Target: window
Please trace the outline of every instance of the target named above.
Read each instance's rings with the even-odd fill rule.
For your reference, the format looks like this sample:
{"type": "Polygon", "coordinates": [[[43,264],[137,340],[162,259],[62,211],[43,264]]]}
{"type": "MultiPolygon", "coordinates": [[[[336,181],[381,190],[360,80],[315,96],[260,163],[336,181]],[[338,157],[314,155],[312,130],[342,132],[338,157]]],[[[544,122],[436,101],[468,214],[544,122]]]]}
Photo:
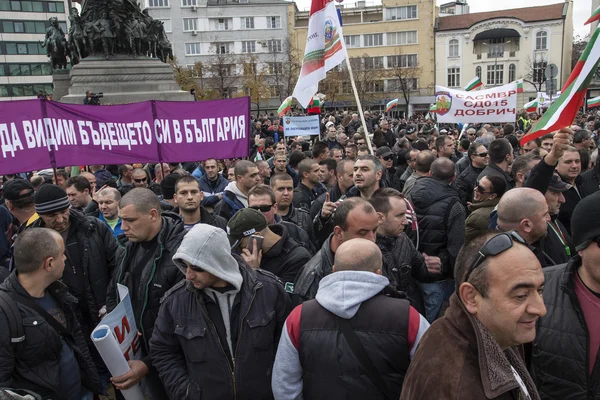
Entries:
{"type": "Polygon", "coordinates": [[[163,22],[163,27],[164,25],[165,32],[172,32],[172,30],[171,19],[156,19],[158,20],[162,22],[163,22]]]}
{"type": "Polygon", "coordinates": [[[216,26],[217,30],[229,30],[230,28],[229,20],[227,19],[219,18],[221,19],[217,19],[217,24],[216,26]]]}
{"type": "Polygon", "coordinates": [[[504,51],[505,39],[503,38],[493,38],[488,41],[488,43],[484,43],[484,45],[487,45],[488,49],[488,53],[487,57],[490,58],[502,58],[504,55],[504,51]]]}
{"type": "Polygon", "coordinates": [[[185,43],[185,54],[188,55],[200,55],[201,53],[201,44],[199,43],[185,43]]]}
{"type": "Polygon", "coordinates": [[[418,19],[417,8],[415,4],[410,6],[406,6],[390,8],[387,9],[387,20],[395,20],[414,19],[418,19]]]}
{"type": "Polygon", "coordinates": [[[277,98],[281,97],[280,96],[281,88],[278,86],[271,86],[270,89],[270,97],[277,98]]]}
{"type": "Polygon", "coordinates": [[[453,39],[449,41],[449,48],[448,46],[449,52],[449,57],[459,57],[459,44],[458,40],[454,39],[453,39]]]}
{"type": "Polygon", "coordinates": [[[268,40],[268,52],[273,53],[282,52],[282,44],[281,40],[278,39],[268,40]]]}
{"type": "Polygon", "coordinates": [[[399,79],[392,79],[388,80],[388,85],[387,90],[390,91],[416,90],[418,89],[418,78],[406,78],[401,80],[399,79]],[[403,89],[402,81],[403,83],[404,81],[405,89],[403,89]]]}
{"type": "Polygon", "coordinates": [[[382,69],[383,67],[383,57],[365,57],[364,60],[364,69],[372,70],[373,69],[382,69]]]}
{"type": "Polygon", "coordinates": [[[227,54],[231,52],[231,44],[228,42],[224,42],[226,43],[215,43],[214,45],[216,53],[217,54],[227,54]]]}
{"type": "Polygon", "coordinates": [[[512,82],[516,80],[516,65],[514,64],[510,64],[509,67],[509,73],[508,82],[512,82]]]}
{"type": "Polygon", "coordinates": [[[417,31],[405,31],[403,32],[393,32],[387,34],[387,45],[396,45],[417,44],[417,31]]]}
{"type": "Polygon", "coordinates": [[[388,68],[412,68],[418,66],[418,61],[417,54],[407,54],[403,55],[393,56],[388,56],[388,68]]]}
{"type": "Polygon", "coordinates": [[[257,71],[257,68],[256,63],[244,63],[243,66],[243,74],[247,76],[254,75],[256,75],[257,71]]]}
{"type": "Polygon", "coordinates": [[[183,31],[186,32],[193,31],[197,31],[197,18],[183,18],[183,31]]]}
{"type": "Polygon", "coordinates": [[[272,17],[267,17],[267,25],[269,29],[277,29],[281,28],[281,19],[279,16],[276,16],[272,17]]]}
{"type": "Polygon", "coordinates": [[[278,75],[283,74],[283,63],[279,62],[275,62],[273,63],[269,63],[269,74],[274,75],[278,75]]]}
{"type": "Polygon", "coordinates": [[[460,85],[460,68],[448,68],[447,82],[447,86],[450,87],[459,87],[460,85]]]}
{"type": "Polygon", "coordinates": [[[347,48],[353,48],[360,47],[360,35],[347,35],[349,36],[344,36],[345,43],[347,48]]]}
{"type": "Polygon", "coordinates": [[[45,91],[50,93],[54,90],[52,84],[42,84],[30,85],[25,84],[21,85],[6,85],[0,86],[0,97],[9,97],[32,96],[36,96],[39,91],[45,91]]]}
{"type": "Polygon", "coordinates": [[[479,66],[477,67],[476,68],[475,73],[477,77],[481,78],[482,74],[481,76],[482,70],[480,66],[479,66]]]}
{"type": "Polygon", "coordinates": [[[197,6],[197,0],[182,0],[182,7],[186,7],[197,6]]]}
{"type": "Polygon", "coordinates": [[[368,82],[366,86],[368,86],[366,88],[367,92],[373,93],[377,93],[384,92],[384,81],[382,80],[378,80],[376,81],[368,82]]]}
{"type": "Polygon", "coordinates": [[[504,65],[500,64],[496,64],[498,65],[488,65],[487,68],[487,84],[490,85],[499,85],[503,84],[503,69],[504,65]]]}
{"type": "Polygon", "coordinates": [[[379,46],[383,45],[383,35],[384,34],[381,33],[377,34],[365,34],[364,37],[364,47],[368,47],[379,46]]]}
{"type": "Polygon", "coordinates": [[[149,2],[149,7],[169,7],[169,0],[148,0],[149,2]]]}
{"type": "Polygon", "coordinates": [[[547,48],[547,32],[545,31],[538,31],[536,35],[536,50],[546,50],[547,48]]]}
{"type": "Polygon", "coordinates": [[[47,4],[48,8],[48,12],[53,13],[64,13],[64,5],[63,3],[55,2],[48,2],[47,4]]]}
{"type": "Polygon", "coordinates": [[[46,54],[45,49],[40,46],[38,42],[22,43],[17,43],[5,42],[6,48],[6,55],[28,54],[33,55],[46,54]]]}
{"type": "Polygon", "coordinates": [[[547,66],[547,62],[543,61],[538,61],[533,63],[533,82],[538,83],[543,83],[546,81],[545,74],[545,70],[547,66]]]}
{"type": "Polygon", "coordinates": [[[253,29],[255,28],[254,21],[254,17],[242,17],[241,20],[241,28],[244,29],[253,29]]]}
{"type": "MultiPolygon", "coordinates": [[[[13,24],[15,33],[24,33],[25,31],[25,23],[23,22],[14,22],[13,24]]],[[[35,23],[33,22],[28,22],[28,27],[32,27],[34,28],[28,31],[30,33],[35,33],[35,23]]]]}
{"type": "Polygon", "coordinates": [[[242,53],[252,53],[256,52],[256,47],[255,49],[256,42],[254,41],[242,41],[242,53]]]}
{"type": "Polygon", "coordinates": [[[351,94],[352,92],[352,87],[350,82],[346,81],[342,81],[342,94],[351,94]]]}

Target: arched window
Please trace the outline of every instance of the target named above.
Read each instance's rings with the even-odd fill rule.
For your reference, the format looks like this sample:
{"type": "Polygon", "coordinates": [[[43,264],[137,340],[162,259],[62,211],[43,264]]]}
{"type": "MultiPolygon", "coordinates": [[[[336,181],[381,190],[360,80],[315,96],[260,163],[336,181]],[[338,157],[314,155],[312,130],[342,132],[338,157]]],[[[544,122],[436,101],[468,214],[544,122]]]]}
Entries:
{"type": "Polygon", "coordinates": [[[536,35],[536,50],[546,50],[547,48],[547,32],[545,31],[538,31],[536,35]]]}
{"type": "Polygon", "coordinates": [[[516,65],[514,64],[510,64],[509,67],[509,82],[512,82],[516,80],[516,65]]]}
{"type": "Polygon", "coordinates": [[[459,57],[459,44],[458,40],[454,39],[453,39],[449,41],[449,57],[459,57]]]}
{"type": "Polygon", "coordinates": [[[481,78],[481,76],[482,70],[480,66],[476,67],[476,76],[480,78],[481,78]]]}

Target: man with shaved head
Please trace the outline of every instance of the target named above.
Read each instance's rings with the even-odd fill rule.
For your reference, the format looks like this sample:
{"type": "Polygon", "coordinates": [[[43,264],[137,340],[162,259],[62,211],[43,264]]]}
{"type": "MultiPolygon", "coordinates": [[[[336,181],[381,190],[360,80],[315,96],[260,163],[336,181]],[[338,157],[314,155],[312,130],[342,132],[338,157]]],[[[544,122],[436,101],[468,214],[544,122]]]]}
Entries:
{"type": "Polygon", "coordinates": [[[118,217],[122,220],[121,228],[126,236],[120,242],[125,251],[119,252],[118,266],[107,292],[107,311],[112,311],[118,303],[117,283],[128,287],[138,330],[141,335],[140,340],[142,355],[141,360],[129,360],[130,371],[123,375],[110,379],[118,390],[126,390],[136,385],[145,377],[143,384],[146,393],[150,399],[162,399],[167,398],[156,370],[152,367],[148,346],[154,327],[160,305],[160,300],[168,290],[185,277],[171,259],[181,243],[184,235],[184,225],[180,216],[172,213],[161,214],[160,201],[157,195],[147,188],[133,188],[123,196],[119,203],[118,217]]]}
{"type": "Polygon", "coordinates": [[[530,188],[516,188],[506,192],[499,202],[497,211],[498,221],[498,228],[502,231],[516,231],[528,244],[532,246],[535,254],[543,267],[557,264],[541,249],[539,241],[547,236],[548,223],[550,220],[549,210],[545,197],[540,191],[530,188]]]}
{"type": "Polygon", "coordinates": [[[443,305],[454,291],[454,264],[459,251],[464,242],[466,212],[460,201],[458,193],[451,185],[455,177],[455,164],[448,158],[440,157],[431,164],[430,176],[420,178],[416,182],[410,194],[410,198],[415,210],[419,227],[418,251],[424,253],[427,261],[429,257],[439,257],[441,264],[441,273],[436,277],[435,281],[421,284],[425,302],[426,316],[429,322],[433,322],[439,315],[443,305]]]}
{"type": "Polygon", "coordinates": [[[322,279],[315,298],[296,307],[288,317],[283,329],[273,369],[272,384],[275,399],[296,399],[301,395],[305,398],[318,398],[328,395],[334,398],[359,398],[364,399],[387,398],[399,398],[402,389],[403,379],[420,339],[430,325],[410,304],[408,300],[398,298],[398,292],[383,293],[390,283],[382,274],[382,255],[377,245],[370,240],[362,238],[353,238],[342,243],[336,252],[331,274],[322,279]],[[357,347],[369,342],[368,356],[378,370],[364,373],[368,368],[357,354],[357,347]],[[357,339],[359,345],[349,345],[349,334],[357,339]],[[378,374],[375,382],[370,374],[378,374]]]}

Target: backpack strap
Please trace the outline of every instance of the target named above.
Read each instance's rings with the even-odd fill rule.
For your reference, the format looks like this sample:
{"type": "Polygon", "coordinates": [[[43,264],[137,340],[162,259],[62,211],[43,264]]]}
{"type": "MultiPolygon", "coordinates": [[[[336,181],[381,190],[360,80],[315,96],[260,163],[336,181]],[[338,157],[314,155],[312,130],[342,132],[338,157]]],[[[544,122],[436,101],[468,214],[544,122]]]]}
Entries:
{"type": "Polygon", "coordinates": [[[23,326],[21,314],[15,301],[11,298],[9,294],[0,290],[0,307],[6,316],[8,321],[8,325],[11,341],[14,347],[25,340],[25,334],[23,326]]]}

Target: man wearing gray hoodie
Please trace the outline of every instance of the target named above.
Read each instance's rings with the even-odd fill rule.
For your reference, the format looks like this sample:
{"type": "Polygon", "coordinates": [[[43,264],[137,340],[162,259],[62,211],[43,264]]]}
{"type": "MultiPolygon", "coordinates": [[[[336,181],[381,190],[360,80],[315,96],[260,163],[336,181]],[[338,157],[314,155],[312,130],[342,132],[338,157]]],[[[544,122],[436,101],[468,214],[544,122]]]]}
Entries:
{"type": "Polygon", "coordinates": [[[221,200],[215,206],[213,214],[225,218],[227,221],[240,209],[248,207],[248,193],[252,187],[260,183],[261,179],[257,166],[252,162],[245,160],[240,160],[234,166],[235,181],[228,184],[223,193],[221,200]]]}
{"type": "Polygon", "coordinates": [[[376,244],[369,240],[356,238],[342,243],[335,254],[333,273],[322,279],[315,299],[305,302],[294,309],[285,322],[273,368],[272,387],[275,400],[293,400],[302,396],[306,399],[325,398],[331,400],[399,398],[405,374],[419,342],[430,324],[400,294],[394,295],[388,290],[383,293],[390,281],[382,275],[382,254],[376,244]],[[349,345],[339,328],[337,319],[347,320],[374,366],[375,371],[364,365],[354,352],[356,348],[349,345]],[[384,388],[371,380],[369,370],[381,378],[384,388]]]}
{"type": "Polygon", "coordinates": [[[226,233],[221,229],[205,224],[197,224],[187,233],[173,258],[173,262],[187,277],[165,294],[150,343],[150,351],[153,363],[171,399],[271,399],[270,376],[282,327],[289,310],[290,301],[281,282],[272,274],[263,270],[251,270],[240,257],[232,256],[226,233]]]}

